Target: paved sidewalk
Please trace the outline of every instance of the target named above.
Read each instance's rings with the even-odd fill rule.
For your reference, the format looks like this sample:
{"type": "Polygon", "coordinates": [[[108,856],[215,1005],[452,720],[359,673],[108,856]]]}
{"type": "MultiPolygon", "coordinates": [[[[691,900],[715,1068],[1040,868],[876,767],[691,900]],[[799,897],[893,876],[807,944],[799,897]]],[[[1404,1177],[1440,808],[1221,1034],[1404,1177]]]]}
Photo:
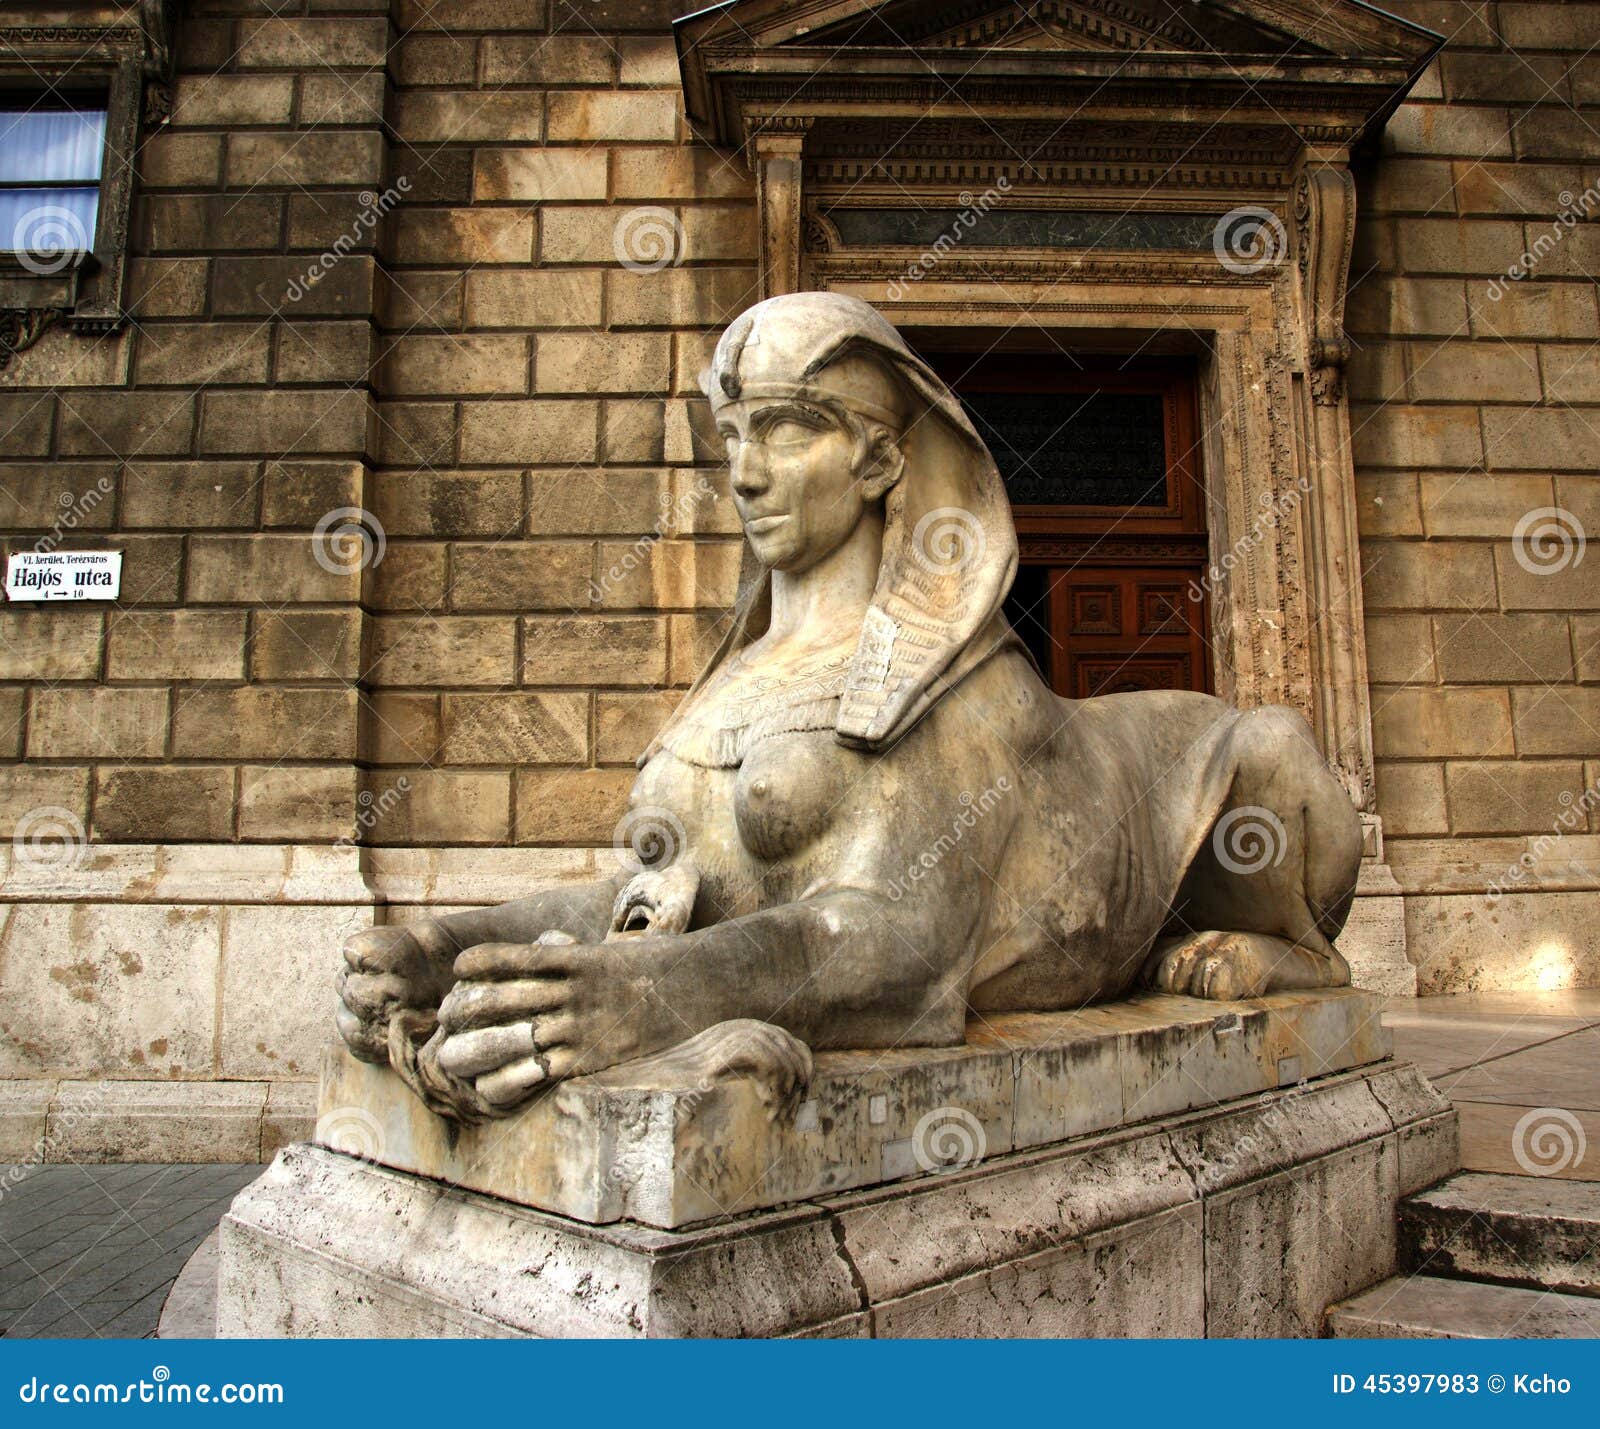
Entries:
{"type": "Polygon", "coordinates": [[[145,1337],[153,1335],[167,1291],[190,1255],[216,1224],[235,1194],[264,1170],[260,1165],[66,1165],[0,1168],[0,1325],[7,1337],[145,1337]]]}

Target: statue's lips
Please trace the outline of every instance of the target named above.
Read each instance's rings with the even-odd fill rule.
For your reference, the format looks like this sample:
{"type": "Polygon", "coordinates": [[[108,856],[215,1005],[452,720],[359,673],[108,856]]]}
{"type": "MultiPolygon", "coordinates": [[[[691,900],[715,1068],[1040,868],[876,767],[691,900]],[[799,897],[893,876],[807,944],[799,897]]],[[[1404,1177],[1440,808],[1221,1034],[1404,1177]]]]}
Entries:
{"type": "Polygon", "coordinates": [[[788,519],[788,515],[782,514],[754,518],[745,524],[748,533],[756,535],[764,534],[771,531],[788,519]]]}

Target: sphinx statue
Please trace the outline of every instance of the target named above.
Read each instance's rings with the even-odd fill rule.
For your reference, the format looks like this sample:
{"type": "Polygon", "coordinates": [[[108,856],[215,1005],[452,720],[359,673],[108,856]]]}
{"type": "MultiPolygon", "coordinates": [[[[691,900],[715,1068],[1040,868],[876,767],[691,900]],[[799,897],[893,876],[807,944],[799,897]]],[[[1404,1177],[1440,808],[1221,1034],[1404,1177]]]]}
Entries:
{"type": "Polygon", "coordinates": [[[847,296],[813,292],[774,297],[744,312],[723,334],[702,384],[727,450],[734,499],[756,567],[719,650],[639,762],[616,876],[495,907],[358,933],[346,946],[337,1027],[357,1057],[393,1065],[440,1115],[470,1122],[507,1114],[552,1082],[691,1047],[727,1066],[780,1064],[791,1081],[805,1078],[809,1050],[957,1045],[974,1014],[1073,1009],[1150,989],[1218,1000],[1348,984],[1349,968],[1334,946],[1351,906],[1360,856],[1359,817],[1295,711],[1273,707],[1243,711],[1199,692],[1128,692],[1073,702],[1053,694],[1001,611],[1018,563],[1013,517],[995,464],[955,396],[873,307],[847,296]]]}

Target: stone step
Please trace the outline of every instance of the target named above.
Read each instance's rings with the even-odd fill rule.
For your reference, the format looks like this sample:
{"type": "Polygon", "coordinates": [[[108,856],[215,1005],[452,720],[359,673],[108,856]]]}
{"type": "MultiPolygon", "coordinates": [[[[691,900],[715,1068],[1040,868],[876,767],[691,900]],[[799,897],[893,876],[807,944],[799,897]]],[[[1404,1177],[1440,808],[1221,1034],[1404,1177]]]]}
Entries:
{"type": "Polygon", "coordinates": [[[1332,1338],[1547,1339],[1579,1339],[1600,1336],[1600,1304],[1590,1298],[1469,1281],[1419,1276],[1396,1276],[1328,1310],[1328,1331],[1332,1338]]]}
{"type": "Polygon", "coordinates": [[[1406,1199],[1400,1206],[1398,1246],[1400,1268],[1413,1274],[1494,1282],[1498,1284],[1600,1297],[1600,1182],[1465,1171],[1406,1199]]]}

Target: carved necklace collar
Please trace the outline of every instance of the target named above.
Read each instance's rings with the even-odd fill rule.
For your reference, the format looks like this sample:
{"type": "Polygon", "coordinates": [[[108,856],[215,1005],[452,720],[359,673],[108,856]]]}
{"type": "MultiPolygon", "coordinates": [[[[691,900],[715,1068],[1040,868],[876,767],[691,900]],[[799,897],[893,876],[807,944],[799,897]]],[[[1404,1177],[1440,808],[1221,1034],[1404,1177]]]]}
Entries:
{"type": "Polygon", "coordinates": [[[663,746],[684,762],[710,768],[729,768],[741,765],[751,748],[761,740],[782,733],[834,729],[854,650],[854,641],[803,660],[796,669],[765,675],[743,650],[726,661],[713,680],[689,707],[677,714],[659,738],[663,746]]]}

